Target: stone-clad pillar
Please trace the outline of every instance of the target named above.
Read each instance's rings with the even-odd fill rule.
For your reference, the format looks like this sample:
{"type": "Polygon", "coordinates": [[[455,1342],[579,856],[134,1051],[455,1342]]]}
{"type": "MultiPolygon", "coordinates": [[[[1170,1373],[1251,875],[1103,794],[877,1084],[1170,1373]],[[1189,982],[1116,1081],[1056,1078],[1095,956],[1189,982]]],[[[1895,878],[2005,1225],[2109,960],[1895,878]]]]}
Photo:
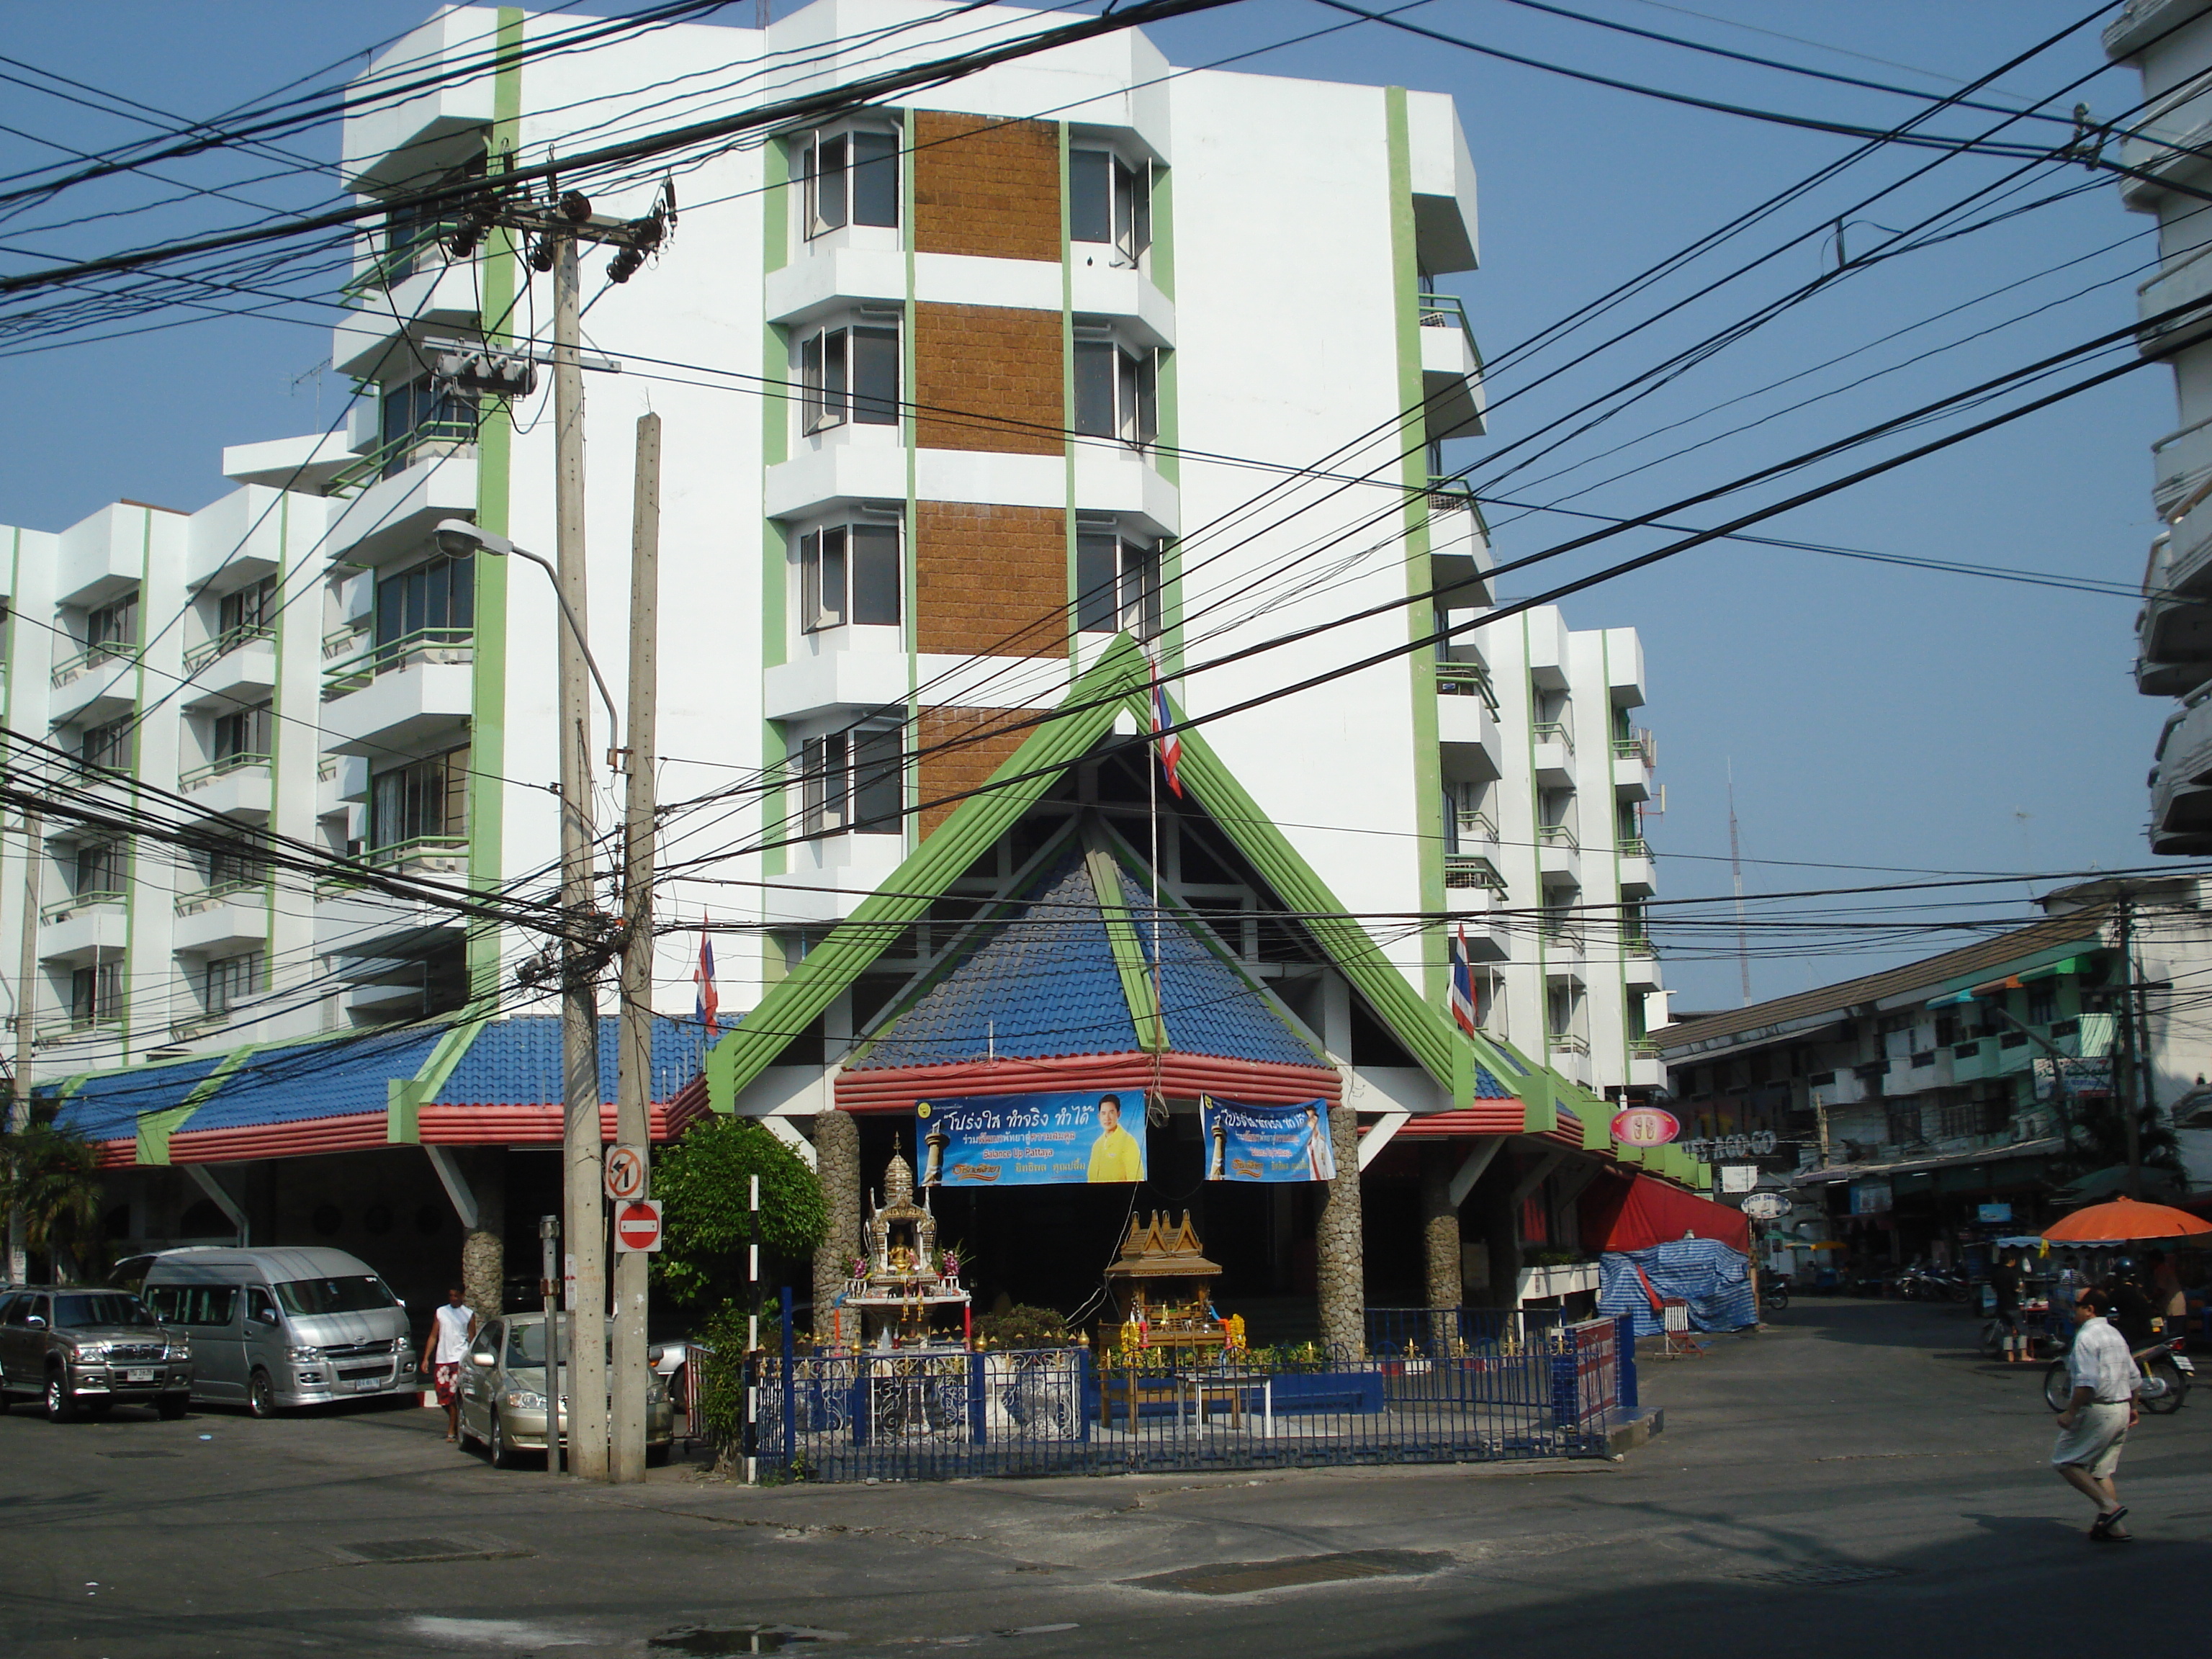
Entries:
{"type": "Polygon", "coordinates": [[[1458,1306],[1463,1299],[1458,1208],[1452,1201],[1449,1190],[1453,1168],[1451,1152],[1445,1146],[1425,1148],[1421,1165],[1421,1210],[1428,1307],[1444,1310],[1458,1306]]]}
{"type": "Polygon", "coordinates": [[[471,1189],[477,1212],[477,1225],[466,1231],[461,1248],[460,1275],[467,1303],[485,1322],[503,1314],[506,1180],[507,1155],[504,1147],[475,1149],[460,1158],[460,1168],[471,1189]]]}
{"type": "Polygon", "coordinates": [[[1357,1112],[1340,1104],[1330,1111],[1330,1128],[1336,1176],[1326,1187],[1317,1222],[1316,1239],[1319,1322],[1322,1344],[1354,1358],[1364,1352],[1364,1258],[1357,1112]]]}
{"type": "MultiPolygon", "coordinates": [[[[860,1138],[856,1123],[849,1114],[832,1108],[817,1113],[812,1122],[817,1173],[829,1218],[824,1239],[815,1253],[813,1268],[815,1335],[818,1340],[829,1340],[833,1328],[832,1304],[846,1285],[851,1263],[858,1249],[861,1218],[860,1138]]],[[[857,1340],[857,1329],[848,1329],[847,1337],[857,1340]]]]}

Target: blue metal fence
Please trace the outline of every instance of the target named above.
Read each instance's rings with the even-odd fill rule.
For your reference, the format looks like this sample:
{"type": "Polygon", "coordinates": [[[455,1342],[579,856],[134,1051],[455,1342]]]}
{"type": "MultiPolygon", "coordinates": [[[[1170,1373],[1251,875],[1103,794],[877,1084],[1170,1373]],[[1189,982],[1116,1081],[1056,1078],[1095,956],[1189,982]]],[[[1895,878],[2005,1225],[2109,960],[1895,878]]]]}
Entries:
{"type": "Polygon", "coordinates": [[[762,1476],[839,1481],[1492,1460],[1601,1454],[1624,1388],[1616,1325],[1601,1320],[1567,1328],[1553,1324],[1532,1342],[1507,1325],[1500,1339],[1454,1339],[1455,1352],[1290,1359],[1245,1353],[1180,1362],[1161,1355],[1094,1357],[1085,1347],[1023,1351],[906,1350],[843,1355],[762,1354],[755,1359],[755,1454],[762,1476]]]}

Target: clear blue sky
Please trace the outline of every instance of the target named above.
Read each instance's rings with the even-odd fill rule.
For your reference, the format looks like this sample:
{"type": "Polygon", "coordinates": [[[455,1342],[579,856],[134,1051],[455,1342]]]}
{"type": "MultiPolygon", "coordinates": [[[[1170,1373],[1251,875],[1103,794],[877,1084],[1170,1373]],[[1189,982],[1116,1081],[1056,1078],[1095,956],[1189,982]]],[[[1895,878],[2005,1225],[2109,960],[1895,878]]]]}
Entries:
{"type": "MultiPolygon", "coordinates": [[[[1704,548],[1568,603],[1572,624],[1640,629],[1669,811],[1650,828],[1670,896],[1728,890],[1725,779],[1730,762],[1752,892],[1886,881],[1894,868],[2007,872],[2146,864],[2144,776],[2165,704],[2133,692],[2131,601],[1767,548],[1704,548]]],[[[1863,270],[1498,486],[1504,497],[1626,516],[1661,504],[2129,321],[2151,229],[2106,183],[1991,228],[1863,270]],[[1953,348],[1789,414],[1783,406],[1942,345],[1953,348]],[[1765,384],[1864,346],[1859,355],[1771,393],[1765,384]],[[1880,345],[1880,337],[1960,305],[1959,313],[1880,345]],[[1953,343],[2039,307],[2042,314],[1953,343]]],[[[1455,280],[1491,358],[1626,276],[1853,148],[1853,143],[1576,83],[1365,24],[1245,62],[1255,71],[1403,84],[1454,94],[1481,176],[1483,270],[1455,280]]],[[[222,493],[222,446],[316,429],[336,413],[322,328],[271,318],[215,321],[0,362],[0,520],[56,530],[118,496],[194,509],[222,493]]],[[[1765,533],[1893,553],[2138,582],[2152,533],[2148,444],[2175,423],[2170,377],[2156,368],[1766,526],[1765,533]]],[[[303,75],[326,84],[343,58],[426,16],[421,3],[153,4],[117,0],[93,15],[73,6],[13,9],[7,54],[173,112],[205,118],[303,75]]],[[[2046,0],[1991,6],[1583,0],[1577,10],[1827,70],[1944,93],[2081,15],[2046,0]]],[[[1439,0],[1407,17],[1508,50],[1697,95],[1883,127],[1913,112],[1911,101],[1724,63],[1490,0],[1439,0]]],[[[1452,464],[1478,463],[1610,386],[1820,271],[1835,251],[1818,236],[1608,354],[1549,381],[1559,351],[1496,377],[1491,438],[1455,448],[1452,464]]],[[[4,268],[132,245],[247,216],[249,210],[201,197],[160,211],[43,230],[41,225],[144,202],[138,185],[85,191],[4,222],[4,268]]],[[[1255,0],[1154,31],[1176,63],[1202,64],[1346,20],[1305,0],[1255,0]]],[[[1765,930],[1753,936],[1755,994],[1777,995],[1965,940],[1860,933],[1840,953],[1765,930]]],[[[2004,177],[2014,163],[1961,157],[1853,216],[1851,253],[2004,177]]],[[[1739,258],[1767,252],[1934,159],[1891,148],[1735,245],[1739,258]]],[[[146,129],[10,86],[9,125],[84,151],[140,137],[146,129]]],[[[1669,952],[1678,1008],[1737,1001],[1732,942],[1720,938],[1669,952]]],[[[2020,103],[2046,96],[2102,64],[2094,26],[1999,82],[2020,103]]],[[[174,176],[283,208],[319,193],[296,177],[239,184],[270,163],[180,164],[174,176]]],[[[1585,528],[1587,520],[1492,510],[1501,558],[1521,556],[1585,528]]],[[[2133,74],[2113,70],[2052,106],[2123,114],[2137,97],[2133,74]]],[[[2090,181],[2083,170],[2043,166],[1984,206],[2016,207],[2090,181]]],[[[2025,916],[2022,885],[1985,890],[1956,919],[2025,916]]],[[[58,152],[0,134],[0,173],[48,162],[58,152]]],[[[1670,301],[1736,263],[1709,257],[1663,292],[1670,301]]],[[[1997,117],[1950,111],[1929,131],[1977,133],[1997,117]]],[[[327,161],[337,141],[328,126],[288,144],[327,161]]],[[[1650,538],[1612,542],[1571,568],[1656,544],[1650,538]]],[[[1501,584],[1509,597],[1538,591],[1534,570],[1501,584]]]]}

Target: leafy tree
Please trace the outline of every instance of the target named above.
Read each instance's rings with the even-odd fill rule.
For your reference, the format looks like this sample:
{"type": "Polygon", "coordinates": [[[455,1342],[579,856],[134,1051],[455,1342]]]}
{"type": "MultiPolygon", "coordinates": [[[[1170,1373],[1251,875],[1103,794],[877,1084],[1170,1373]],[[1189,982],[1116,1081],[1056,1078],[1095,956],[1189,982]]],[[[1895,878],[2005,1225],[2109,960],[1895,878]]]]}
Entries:
{"type": "Polygon", "coordinates": [[[54,1262],[56,1277],[65,1277],[65,1264],[80,1264],[89,1259],[88,1246],[100,1195],[97,1147],[77,1130],[55,1123],[49,1114],[35,1120],[19,1131],[0,1134],[0,1209],[11,1209],[22,1218],[27,1249],[54,1262]]]}
{"type": "Polygon", "coordinates": [[[728,1304],[743,1294],[746,1285],[747,1246],[755,1241],[755,1217],[749,1209],[750,1176],[759,1176],[761,1190],[757,1240],[765,1255],[789,1261],[809,1256],[827,1233],[827,1210],[817,1178],[792,1150],[756,1121],[717,1117],[695,1126],[659,1153],[652,1175],[652,1191],[664,1203],[665,1243],[654,1263],[659,1285],[674,1301],[696,1307],[728,1304]]]}

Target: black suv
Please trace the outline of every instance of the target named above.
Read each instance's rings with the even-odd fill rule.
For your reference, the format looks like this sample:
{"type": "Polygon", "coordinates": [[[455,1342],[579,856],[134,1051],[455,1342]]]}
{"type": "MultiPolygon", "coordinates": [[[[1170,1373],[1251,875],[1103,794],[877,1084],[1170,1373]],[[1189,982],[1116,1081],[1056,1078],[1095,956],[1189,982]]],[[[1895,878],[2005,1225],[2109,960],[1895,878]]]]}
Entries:
{"type": "Polygon", "coordinates": [[[186,1334],[165,1328],[136,1296],[116,1290],[21,1287],[0,1296],[0,1411],[21,1395],[41,1399],[50,1420],[70,1422],[82,1414],[99,1415],[116,1403],[152,1405],[165,1419],[182,1417],[186,1410],[191,1375],[191,1348],[186,1334]]]}

